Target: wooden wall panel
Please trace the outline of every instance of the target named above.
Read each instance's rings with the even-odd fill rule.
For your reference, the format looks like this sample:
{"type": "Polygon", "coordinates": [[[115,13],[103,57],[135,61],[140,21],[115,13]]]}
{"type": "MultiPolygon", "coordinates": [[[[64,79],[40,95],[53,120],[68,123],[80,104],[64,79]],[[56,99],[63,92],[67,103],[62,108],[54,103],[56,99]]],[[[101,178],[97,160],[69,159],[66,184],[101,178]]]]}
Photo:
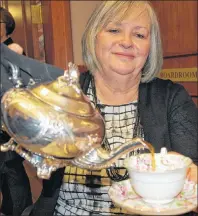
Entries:
{"type": "Polygon", "coordinates": [[[33,39],[32,44],[34,48],[34,58],[42,62],[45,62],[45,48],[44,43],[45,37],[43,31],[43,26],[42,13],[41,0],[31,0],[31,13],[32,31],[32,35],[33,39]]]}
{"type": "Polygon", "coordinates": [[[32,41],[33,41],[32,30],[32,26],[31,9],[31,2],[26,0],[27,1],[22,1],[22,12],[23,16],[24,30],[25,31],[24,36],[25,41],[26,45],[26,54],[30,57],[34,57],[34,47],[32,41]]]}
{"type": "Polygon", "coordinates": [[[46,58],[46,62],[57,66],[61,68],[67,68],[69,61],[73,61],[73,55],[71,25],[70,6],[70,2],[68,1],[42,1],[42,9],[43,21],[45,41],[46,58]]]}
{"type": "MultiPolygon", "coordinates": [[[[153,6],[156,10],[159,20],[163,45],[164,57],[170,56],[187,55],[190,56],[173,58],[164,59],[164,63],[163,67],[164,69],[173,68],[198,68],[198,55],[197,57],[198,49],[198,40],[197,35],[198,19],[197,10],[198,6],[198,2],[192,0],[190,1],[152,1],[153,6]],[[194,56],[191,54],[196,54],[194,56]]],[[[188,91],[193,98],[194,102],[198,105],[198,86],[197,82],[187,82],[183,81],[185,82],[180,82],[188,91]]]]}
{"type": "Polygon", "coordinates": [[[176,55],[180,54],[193,53],[197,52],[197,11],[198,5],[197,1],[165,1],[152,1],[152,3],[157,12],[159,19],[161,30],[163,43],[164,53],[165,56],[170,55],[176,55]]]}

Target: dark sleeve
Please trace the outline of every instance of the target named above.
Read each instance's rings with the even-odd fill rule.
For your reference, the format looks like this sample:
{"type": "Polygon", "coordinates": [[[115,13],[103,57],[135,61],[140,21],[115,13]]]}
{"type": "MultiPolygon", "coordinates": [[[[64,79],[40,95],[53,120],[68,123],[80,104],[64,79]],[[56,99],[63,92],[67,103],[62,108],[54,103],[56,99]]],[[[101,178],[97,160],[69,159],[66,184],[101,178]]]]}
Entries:
{"type": "Polygon", "coordinates": [[[30,216],[53,216],[54,211],[56,206],[57,200],[59,195],[60,187],[61,186],[65,168],[61,168],[54,172],[53,171],[51,178],[48,180],[43,180],[43,189],[40,196],[34,205],[32,210],[30,216]]]}
{"type": "Polygon", "coordinates": [[[196,106],[192,100],[190,96],[184,88],[183,86],[177,85],[173,85],[177,88],[175,90],[174,88],[174,93],[169,101],[169,108],[168,113],[169,113],[168,117],[169,127],[170,139],[173,151],[179,152],[180,153],[189,157],[197,164],[198,162],[198,138],[197,134],[198,118],[198,110],[196,106]]]}
{"type": "Polygon", "coordinates": [[[9,62],[16,66],[20,69],[20,75],[22,79],[25,86],[29,86],[30,80],[34,80],[35,84],[52,81],[58,77],[58,76],[62,76],[65,72],[63,70],[52,65],[41,62],[23,55],[18,54],[15,52],[9,49],[6,45],[1,43],[0,47],[1,55],[0,61],[1,65],[1,94],[13,87],[13,85],[9,79],[10,75],[10,67],[8,63],[9,62]]]}

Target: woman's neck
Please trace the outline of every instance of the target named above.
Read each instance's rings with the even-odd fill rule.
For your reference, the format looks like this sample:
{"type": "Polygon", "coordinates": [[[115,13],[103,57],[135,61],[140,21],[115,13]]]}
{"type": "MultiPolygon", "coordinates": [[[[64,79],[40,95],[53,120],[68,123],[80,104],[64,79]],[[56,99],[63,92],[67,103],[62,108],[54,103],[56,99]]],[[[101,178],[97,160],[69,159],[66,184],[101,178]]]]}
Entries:
{"type": "Polygon", "coordinates": [[[113,77],[109,78],[100,73],[101,72],[96,72],[94,75],[96,90],[97,97],[102,103],[110,105],[118,105],[125,104],[138,100],[139,87],[141,76],[134,77],[121,75],[117,77],[113,77]]]}

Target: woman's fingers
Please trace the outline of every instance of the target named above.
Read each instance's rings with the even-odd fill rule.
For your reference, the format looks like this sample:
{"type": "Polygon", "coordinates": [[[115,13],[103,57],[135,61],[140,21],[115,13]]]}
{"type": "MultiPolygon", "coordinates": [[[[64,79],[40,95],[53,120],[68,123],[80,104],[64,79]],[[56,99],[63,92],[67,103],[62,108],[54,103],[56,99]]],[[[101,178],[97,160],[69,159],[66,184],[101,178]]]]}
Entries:
{"type": "Polygon", "coordinates": [[[189,168],[187,172],[187,178],[189,181],[193,181],[197,183],[198,181],[197,180],[198,174],[197,176],[198,167],[193,163],[192,163],[189,168]]]}
{"type": "MultiPolygon", "coordinates": [[[[198,168],[193,162],[188,169],[187,172],[187,178],[189,181],[193,181],[197,183],[198,182],[197,177],[198,179],[198,173],[197,175],[198,169],[198,168]]],[[[180,153],[174,152],[168,152],[169,154],[182,155],[180,153]]]]}

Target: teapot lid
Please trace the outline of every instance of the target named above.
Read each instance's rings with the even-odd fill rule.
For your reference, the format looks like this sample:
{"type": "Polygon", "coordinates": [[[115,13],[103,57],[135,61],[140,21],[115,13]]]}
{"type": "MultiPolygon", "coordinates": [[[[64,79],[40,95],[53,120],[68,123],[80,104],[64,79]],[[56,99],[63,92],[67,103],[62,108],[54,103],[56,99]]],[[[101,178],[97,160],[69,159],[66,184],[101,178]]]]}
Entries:
{"type": "Polygon", "coordinates": [[[58,77],[55,81],[46,83],[43,83],[31,89],[30,92],[35,96],[44,102],[54,107],[57,111],[61,111],[81,116],[94,116],[96,111],[87,96],[83,94],[79,82],[79,72],[78,68],[75,64],[69,63],[68,65],[69,69],[65,71],[63,76],[58,77]]]}

